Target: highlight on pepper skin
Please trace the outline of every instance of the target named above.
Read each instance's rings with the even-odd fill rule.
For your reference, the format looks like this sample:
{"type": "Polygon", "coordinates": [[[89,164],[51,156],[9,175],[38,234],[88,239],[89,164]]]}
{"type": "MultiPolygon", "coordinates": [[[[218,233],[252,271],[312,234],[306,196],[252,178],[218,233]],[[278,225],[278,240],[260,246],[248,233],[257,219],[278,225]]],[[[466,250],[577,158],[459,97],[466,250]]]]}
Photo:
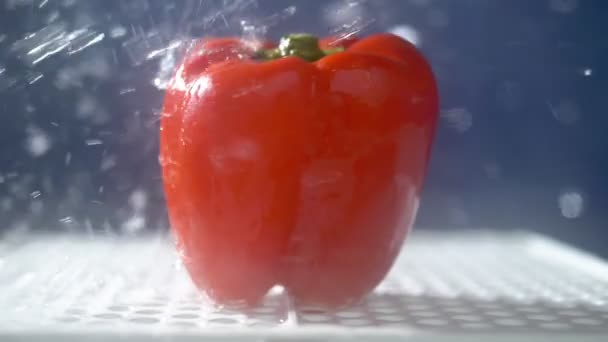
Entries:
{"type": "Polygon", "coordinates": [[[415,46],[392,34],[379,34],[359,39],[317,38],[307,34],[291,34],[276,44],[265,42],[256,45],[238,38],[201,39],[180,65],[165,95],[161,128],[161,166],[170,219],[184,263],[195,285],[218,304],[242,301],[253,304],[260,300],[272,286],[281,285],[299,302],[330,307],[346,305],[361,299],[378,285],[393,264],[414,222],[434,136],[438,110],[437,88],[431,68],[415,46]]]}

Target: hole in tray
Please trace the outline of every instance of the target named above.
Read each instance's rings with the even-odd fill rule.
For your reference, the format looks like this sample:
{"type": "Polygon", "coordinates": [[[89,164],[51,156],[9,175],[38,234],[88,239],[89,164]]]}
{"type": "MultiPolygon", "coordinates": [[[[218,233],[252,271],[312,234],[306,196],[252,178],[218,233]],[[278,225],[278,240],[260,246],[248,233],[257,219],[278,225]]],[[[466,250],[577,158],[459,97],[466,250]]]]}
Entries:
{"type": "Polygon", "coordinates": [[[608,314],[608,305],[604,306],[595,306],[589,307],[586,309],[595,314],[608,314]]]}
{"type": "Polygon", "coordinates": [[[375,308],[382,308],[389,307],[393,306],[393,303],[380,299],[371,299],[367,304],[367,306],[375,308]]]}
{"type": "Polygon", "coordinates": [[[209,323],[220,324],[237,324],[238,322],[238,321],[232,318],[214,318],[209,320],[209,323]]]}
{"type": "Polygon", "coordinates": [[[223,308],[213,313],[213,315],[228,316],[236,315],[240,315],[243,314],[244,310],[230,309],[223,308]]]}
{"type": "Polygon", "coordinates": [[[114,306],[109,306],[107,309],[110,311],[120,312],[124,312],[129,310],[129,308],[128,306],[120,305],[112,305],[114,306]]]}
{"type": "Polygon", "coordinates": [[[341,323],[346,325],[353,326],[360,326],[369,325],[373,324],[369,321],[365,319],[359,319],[353,318],[355,319],[346,319],[341,321],[341,323]]]}
{"type": "Polygon", "coordinates": [[[87,312],[85,310],[76,308],[71,308],[73,309],[67,309],[65,312],[66,314],[71,315],[83,315],[87,312]]]}
{"type": "Polygon", "coordinates": [[[526,317],[530,320],[538,321],[542,321],[549,322],[558,320],[558,317],[550,315],[542,314],[535,314],[533,315],[527,315],[526,317]]]}
{"type": "Polygon", "coordinates": [[[383,328],[391,328],[404,329],[405,326],[403,322],[383,322],[375,325],[378,327],[383,328]]]}
{"type": "Polygon", "coordinates": [[[520,306],[522,307],[518,307],[515,309],[521,312],[536,313],[541,313],[545,310],[543,308],[534,306],[520,306]]]}
{"type": "Polygon", "coordinates": [[[150,324],[159,323],[160,321],[159,319],[151,317],[137,317],[139,318],[134,318],[129,320],[130,322],[140,324],[150,324]]]}
{"type": "Polygon", "coordinates": [[[474,310],[471,309],[466,307],[448,307],[443,309],[444,312],[451,313],[463,314],[470,313],[474,310]]]}
{"type": "Polygon", "coordinates": [[[107,325],[111,324],[111,322],[107,320],[97,320],[93,321],[87,322],[88,325],[107,325]]]}
{"type": "Polygon", "coordinates": [[[401,322],[406,320],[407,319],[403,316],[399,315],[383,315],[378,317],[377,316],[377,320],[387,322],[401,322]]]}
{"type": "Polygon", "coordinates": [[[330,317],[326,315],[320,314],[305,314],[300,317],[307,321],[312,322],[322,322],[329,321],[330,319],[330,317]]]}
{"type": "Polygon", "coordinates": [[[277,325],[270,322],[264,321],[253,321],[249,323],[248,326],[255,327],[273,327],[277,325]]]}
{"type": "Polygon", "coordinates": [[[411,316],[418,317],[424,317],[428,318],[437,317],[440,315],[438,313],[430,311],[414,311],[410,313],[411,316]]]}
{"type": "Polygon", "coordinates": [[[452,318],[455,320],[469,322],[479,322],[483,320],[482,317],[474,315],[454,315],[452,318]]]}
{"type": "Polygon", "coordinates": [[[188,321],[174,321],[170,323],[170,325],[180,327],[196,327],[198,326],[196,323],[188,321]]]}
{"type": "Polygon", "coordinates": [[[405,307],[406,310],[427,310],[431,308],[431,306],[427,304],[406,304],[405,307]]]}
{"type": "Polygon", "coordinates": [[[498,303],[489,301],[490,302],[481,302],[475,303],[475,306],[482,309],[487,309],[494,310],[501,309],[503,306],[498,303]]]}
{"type": "Polygon", "coordinates": [[[460,324],[461,327],[467,329],[486,329],[491,328],[491,325],[487,324],[488,323],[476,322],[464,322],[460,324]]]}
{"type": "Polygon", "coordinates": [[[546,323],[541,323],[539,326],[542,328],[550,330],[562,330],[570,328],[570,325],[565,323],[553,322],[550,322],[546,323]]]}
{"type": "Polygon", "coordinates": [[[522,326],[526,324],[526,322],[518,319],[505,318],[503,319],[497,319],[493,321],[498,325],[505,326],[510,326],[514,327],[517,326],[522,326]]]}
{"type": "Polygon", "coordinates": [[[71,316],[65,316],[63,317],[58,317],[56,320],[56,321],[65,323],[69,323],[81,321],[79,317],[71,316]]]}
{"type": "Polygon", "coordinates": [[[149,315],[157,315],[162,314],[162,311],[158,310],[149,309],[145,309],[143,310],[139,310],[134,312],[134,314],[149,315]]]}
{"type": "Polygon", "coordinates": [[[252,318],[253,320],[257,321],[272,322],[276,323],[280,323],[284,320],[282,319],[284,318],[278,317],[275,315],[267,314],[263,314],[265,315],[257,315],[252,318]]]}
{"type": "Polygon", "coordinates": [[[600,320],[591,318],[575,318],[571,320],[574,323],[580,325],[592,326],[599,325],[603,324],[604,323],[600,320]]]}
{"type": "Polygon", "coordinates": [[[439,326],[443,326],[448,324],[448,321],[441,319],[433,318],[435,319],[424,319],[418,320],[415,322],[422,325],[439,326]]]}
{"type": "Polygon", "coordinates": [[[373,307],[368,309],[370,312],[379,313],[384,313],[388,314],[395,313],[400,310],[394,307],[373,307]]]}
{"type": "Polygon", "coordinates": [[[560,315],[574,317],[585,316],[587,315],[583,312],[578,310],[563,310],[558,312],[560,315]]]}
{"type": "Polygon", "coordinates": [[[201,310],[201,308],[196,306],[181,306],[177,308],[179,309],[177,310],[182,311],[197,311],[201,310]]]}
{"type": "MultiPolygon", "coordinates": [[[[464,303],[460,300],[457,299],[441,298],[441,300],[438,300],[436,304],[447,307],[460,307],[464,305],[466,305],[466,303],[464,303]]],[[[428,305],[423,304],[419,304],[419,305],[423,306],[427,306],[425,307],[428,308],[428,305]]],[[[411,304],[410,307],[412,306],[411,304]]]]}
{"type": "Polygon", "coordinates": [[[172,318],[183,319],[198,319],[200,316],[198,314],[188,313],[183,313],[181,314],[176,314],[172,316],[172,318]]]}
{"type": "Polygon", "coordinates": [[[491,310],[483,313],[484,314],[489,316],[498,317],[511,317],[515,315],[512,312],[496,310],[491,310]]]}
{"type": "Polygon", "coordinates": [[[97,314],[93,315],[93,317],[101,319],[113,319],[122,318],[122,315],[117,313],[99,313],[101,314],[97,314]]]}
{"type": "Polygon", "coordinates": [[[359,318],[365,316],[365,314],[361,312],[355,311],[341,311],[336,313],[336,316],[343,318],[359,318]]]}

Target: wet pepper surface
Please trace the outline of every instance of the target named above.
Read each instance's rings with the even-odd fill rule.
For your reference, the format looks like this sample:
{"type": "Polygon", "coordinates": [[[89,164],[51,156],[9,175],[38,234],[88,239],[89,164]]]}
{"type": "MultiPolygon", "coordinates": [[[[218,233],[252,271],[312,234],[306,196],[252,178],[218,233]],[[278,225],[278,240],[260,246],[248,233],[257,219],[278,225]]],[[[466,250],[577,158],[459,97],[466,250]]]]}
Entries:
{"type": "Polygon", "coordinates": [[[161,129],[161,164],[170,219],[184,263],[196,285],[218,304],[240,301],[255,303],[274,285],[282,284],[298,302],[324,306],[339,306],[358,300],[374,289],[390,269],[414,221],[437,122],[438,98],[436,83],[430,66],[415,46],[393,34],[379,34],[359,39],[319,39],[305,34],[286,35],[277,46],[268,42],[251,42],[237,38],[203,39],[194,46],[180,65],[165,96],[161,129]]]}

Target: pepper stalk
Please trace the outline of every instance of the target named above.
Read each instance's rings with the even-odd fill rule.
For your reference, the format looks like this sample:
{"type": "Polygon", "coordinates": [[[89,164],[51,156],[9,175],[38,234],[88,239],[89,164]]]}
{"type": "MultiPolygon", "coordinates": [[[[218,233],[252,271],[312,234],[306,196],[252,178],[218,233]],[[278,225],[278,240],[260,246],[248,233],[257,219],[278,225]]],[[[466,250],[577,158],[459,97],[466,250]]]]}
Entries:
{"type": "Polygon", "coordinates": [[[272,60],[292,56],[298,57],[309,62],[314,62],[324,57],[335,53],[344,51],[344,48],[340,47],[322,49],[319,45],[319,41],[317,37],[313,35],[304,33],[297,33],[287,35],[281,38],[278,48],[265,49],[259,50],[257,54],[260,59],[267,60],[272,60]]]}

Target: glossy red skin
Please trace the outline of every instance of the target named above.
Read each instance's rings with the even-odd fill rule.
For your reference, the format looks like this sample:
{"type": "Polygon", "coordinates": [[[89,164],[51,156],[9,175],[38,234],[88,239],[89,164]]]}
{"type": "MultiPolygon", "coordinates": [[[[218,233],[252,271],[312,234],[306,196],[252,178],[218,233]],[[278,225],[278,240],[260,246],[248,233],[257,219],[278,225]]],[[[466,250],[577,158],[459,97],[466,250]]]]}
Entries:
{"type": "Polygon", "coordinates": [[[165,97],[161,130],[161,165],[170,219],[184,262],[195,284],[216,302],[222,304],[234,301],[256,302],[274,285],[283,284],[295,299],[303,303],[334,307],[357,301],[374,289],[390,269],[415,218],[437,120],[438,98],[435,81],[430,67],[413,45],[394,35],[380,34],[354,42],[343,52],[327,56],[312,64],[293,56],[272,61],[254,61],[250,57],[255,49],[237,39],[211,40],[199,43],[181,65],[165,97]]]}

